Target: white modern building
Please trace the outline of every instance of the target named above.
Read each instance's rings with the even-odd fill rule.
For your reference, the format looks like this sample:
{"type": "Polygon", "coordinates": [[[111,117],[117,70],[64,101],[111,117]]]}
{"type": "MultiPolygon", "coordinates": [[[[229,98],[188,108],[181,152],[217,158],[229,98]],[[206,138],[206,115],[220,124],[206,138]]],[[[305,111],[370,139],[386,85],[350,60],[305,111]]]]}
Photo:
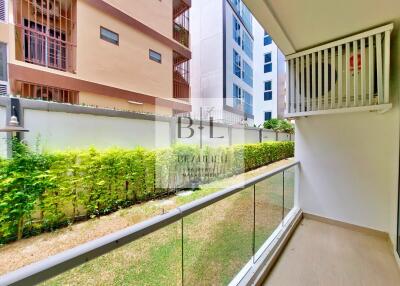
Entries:
{"type": "Polygon", "coordinates": [[[286,76],[284,56],[270,36],[259,23],[255,18],[253,18],[254,40],[254,106],[253,110],[254,118],[254,123],[257,127],[261,125],[267,120],[273,118],[283,118],[284,114],[284,99],[286,90],[285,83],[286,76]]]}
{"type": "Polygon", "coordinates": [[[192,114],[195,118],[200,117],[200,109],[206,117],[212,115],[216,120],[232,124],[245,123],[253,125],[254,119],[253,108],[254,98],[253,62],[254,54],[253,17],[245,5],[239,0],[194,0],[192,3],[190,28],[192,48],[191,77],[192,86],[191,90],[192,104],[192,114]]]}

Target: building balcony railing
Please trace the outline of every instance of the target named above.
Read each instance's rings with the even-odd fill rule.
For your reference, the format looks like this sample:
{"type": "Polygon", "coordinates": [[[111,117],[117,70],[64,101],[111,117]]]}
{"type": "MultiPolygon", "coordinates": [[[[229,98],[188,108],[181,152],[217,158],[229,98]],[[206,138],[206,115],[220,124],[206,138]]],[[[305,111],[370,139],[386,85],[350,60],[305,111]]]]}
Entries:
{"type": "Polygon", "coordinates": [[[15,93],[19,95],[23,98],[38,100],[49,101],[53,102],[75,104],[79,104],[79,92],[75,91],[57,88],[48,86],[40,85],[17,81],[15,84],[16,89],[15,93]]]}
{"type": "MultiPolygon", "coordinates": [[[[86,243],[34,264],[25,267],[0,277],[1,285],[32,285],[54,277],[55,284],[60,281],[70,281],[71,278],[83,285],[90,283],[91,277],[80,276],[82,266],[107,272],[109,265],[101,262],[105,256],[120,262],[112,266],[131,263],[129,276],[130,282],[135,285],[136,275],[147,275],[148,280],[158,285],[196,285],[200,279],[205,284],[220,285],[230,283],[235,286],[265,258],[265,254],[270,252],[275,240],[287,233],[287,229],[298,216],[298,210],[294,206],[294,187],[295,176],[299,163],[294,162],[273,171],[235,185],[120,231],[86,243]],[[152,255],[138,255],[124,247],[133,247],[136,243],[138,250],[152,255]],[[163,254],[153,255],[154,249],[159,249],[163,254]],[[207,244],[207,252],[200,247],[207,244]],[[214,233],[207,233],[210,228],[214,229],[214,233]],[[73,273],[66,271],[74,267],[73,273]],[[225,267],[228,260],[230,267],[225,267]]],[[[113,276],[110,271],[103,279],[103,284],[113,284],[113,276]]]]}
{"type": "Polygon", "coordinates": [[[186,10],[174,19],[173,28],[173,36],[176,41],[187,47],[189,47],[190,43],[190,38],[189,25],[190,21],[189,14],[189,10],[186,10]]]}
{"type": "Polygon", "coordinates": [[[189,61],[185,61],[174,66],[173,75],[173,97],[179,99],[189,100],[190,96],[190,76],[189,61]]]}
{"type": "Polygon", "coordinates": [[[59,0],[48,1],[36,0],[16,0],[14,3],[14,14],[16,33],[16,59],[26,62],[62,71],[75,72],[75,56],[76,52],[75,35],[75,13],[75,8],[76,4],[74,0],[67,0],[63,1],[59,0]]]}

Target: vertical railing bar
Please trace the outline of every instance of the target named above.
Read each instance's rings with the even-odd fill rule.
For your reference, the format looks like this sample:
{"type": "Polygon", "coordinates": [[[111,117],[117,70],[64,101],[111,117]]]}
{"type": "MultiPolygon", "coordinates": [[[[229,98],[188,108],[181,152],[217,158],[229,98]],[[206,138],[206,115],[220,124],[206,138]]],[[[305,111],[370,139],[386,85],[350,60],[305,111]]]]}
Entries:
{"type": "Polygon", "coordinates": [[[290,65],[289,61],[286,61],[285,66],[286,64],[287,78],[286,82],[288,83],[289,93],[286,93],[285,99],[286,101],[285,109],[285,113],[288,114],[290,111],[290,91],[291,93],[290,80],[291,76],[290,71],[290,65]]]}
{"type": "Polygon", "coordinates": [[[358,41],[353,41],[353,64],[354,82],[354,87],[353,85],[354,91],[354,106],[358,106],[359,88],[358,69],[358,41]]]}
{"type": "Polygon", "coordinates": [[[351,75],[350,66],[350,43],[346,43],[345,59],[346,77],[346,107],[349,107],[350,103],[350,94],[351,90],[350,81],[350,73],[351,75]]]}
{"type": "Polygon", "coordinates": [[[255,244],[256,220],[256,184],[254,184],[253,187],[253,229],[252,246],[253,260],[255,263],[255,259],[256,249],[255,244]]]}
{"type": "Polygon", "coordinates": [[[295,80],[294,75],[295,77],[294,67],[295,69],[294,65],[295,63],[293,59],[291,59],[290,62],[290,98],[291,96],[290,105],[290,113],[294,113],[295,111],[295,106],[294,102],[295,94],[295,83],[294,85],[295,80]]]}
{"type": "Polygon", "coordinates": [[[328,65],[329,61],[328,60],[328,55],[329,51],[330,50],[326,49],[324,51],[324,72],[323,76],[324,80],[324,97],[323,102],[324,100],[324,109],[328,109],[329,90],[329,72],[328,65]]]}
{"type": "Polygon", "coordinates": [[[318,108],[316,109],[321,110],[322,108],[322,51],[318,51],[318,87],[318,108]]]}
{"type": "Polygon", "coordinates": [[[184,219],[182,216],[181,221],[181,285],[183,286],[184,284],[184,219]]]}
{"type": "Polygon", "coordinates": [[[389,79],[390,71],[390,36],[391,32],[390,31],[386,31],[384,37],[385,37],[384,42],[384,77],[383,75],[384,81],[384,102],[385,104],[389,103],[390,95],[390,77],[389,79]]]}
{"type": "Polygon", "coordinates": [[[312,90],[311,101],[312,105],[311,110],[315,110],[316,108],[316,72],[316,57],[315,53],[312,53],[312,72],[311,70],[312,76],[312,90]]]}
{"type": "Polygon", "coordinates": [[[335,108],[336,92],[336,58],[335,47],[332,47],[331,50],[331,99],[331,108],[335,108]]]}
{"type": "Polygon", "coordinates": [[[301,101],[301,112],[304,112],[305,110],[305,86],[304,81],[305,83],[304,65],[304,62],[305,60],[303,55],[301,58],[300,76],[301,75],[300,89],[301,101]]]}
{"type": "Polygon", "coordinates": [[[361,40],[361,105],[363,105],[363,107],[366,103],[366,69],[365,71],[366,66],[365,47],[365,38],[364,38],[362,39],[361,40]]]}
{"type": "Polygon", "coordinates": [[[380,33],[376,35],[376,54],[377,70],[377,74],[378,94],[378,104],[382,104],[383,100],[383,89],[382,70],[382,45],[381,43],[382,37],[380,33]]]}
{"type": "Polygon", "coordinates": [[[374,75],[375,71],[374,58],[374,41],[372,36],[368,36],[368,57],[369,61],[368,70],[368,101],[369,105],[372,105],[372,101],[374,92],[374,75]]]}
{"type": "Polygon", "coordinates": [[[282,175],[282,186],[283,198],[282,215],[282,224],[284,223],[285,213],[285,170],[283,170],[282,175]]]}
{"type": "Polygon", "coordinates": [[[310,95],[310,59],[309,55],[306,55],[306,79],[305,83],[306,91],[306,105],[307,111],[311,111],[310,108],[310,102],[311,104],[310,95]]]}
{"type": "Polygon", "coordinates": [[[342,45],[339,45],[338,48],[338,88],[338,108],[340,108],[342,107],[343,87],[343,74],[342,55],[342,45]]]}
{"type": "Polygon", "coordinates": [[[299,58],[296,58],[296,79],[295,83],[296,89],[295,88],[296,94],[295,111],[296,112],[300,112],[300,82],[299,69],[300,71],[299,62],[299,58]]]}

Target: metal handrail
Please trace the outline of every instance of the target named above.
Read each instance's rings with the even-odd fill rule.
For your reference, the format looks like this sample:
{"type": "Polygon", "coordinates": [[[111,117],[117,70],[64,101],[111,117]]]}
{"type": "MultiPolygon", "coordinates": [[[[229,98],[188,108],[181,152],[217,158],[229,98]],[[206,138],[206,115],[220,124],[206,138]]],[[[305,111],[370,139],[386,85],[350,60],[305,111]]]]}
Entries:
{"type": "Polygon", "coordinates": [[[0,285],[33,285],[51,278],[68,270],[134,241],[158,230],[180,220],[185,217],[206,207],[233,195],[264,180],[300,164],[299,160],[292,163],[248,180],[184,205],[174,209],[165,214],[159,215],[130,227],[124,229],[83,244],[22,268],[4,275],[0,277],[0,285]]]}

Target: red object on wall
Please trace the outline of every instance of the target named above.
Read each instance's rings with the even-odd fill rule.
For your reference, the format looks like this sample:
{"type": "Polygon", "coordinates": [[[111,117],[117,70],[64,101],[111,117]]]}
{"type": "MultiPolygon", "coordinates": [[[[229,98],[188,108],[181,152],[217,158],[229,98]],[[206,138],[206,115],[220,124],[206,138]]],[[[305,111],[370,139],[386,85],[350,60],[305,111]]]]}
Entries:
{"type": "MultiPolygon", "coordinates": [[[[350,56],[350,67],[351,71],[354,71],[354,54],[350,56]]],[[[361,64],[362,66],[361,59],[361,54],[357,54],[358,60],[358,70],[361,70],[361,64]]]]}

